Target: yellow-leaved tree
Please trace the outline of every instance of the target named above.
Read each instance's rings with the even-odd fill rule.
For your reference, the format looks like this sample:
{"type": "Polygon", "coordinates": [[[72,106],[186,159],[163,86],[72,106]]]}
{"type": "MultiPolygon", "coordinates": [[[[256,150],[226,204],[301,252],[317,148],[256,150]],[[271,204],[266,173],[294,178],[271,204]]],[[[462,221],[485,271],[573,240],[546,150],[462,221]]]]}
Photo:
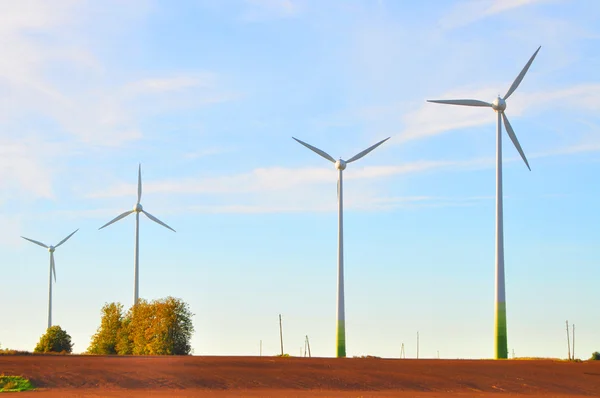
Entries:
{"type": "Polygon", "coordinates": [[[189,355],[191,351],[191,346],[190,342],[194,329],[191,319],[193,315],[190,310],[188,304],[177,298],[167,297],[167,298],[150,302],[141,298],[136,305],[131,307],[126,314],[122,314],[122,305],[118,303],[107,304],[103,307],[101,324],[97,332],[93,337],[87,352],[91,354],[146,355],[189,355]]]}

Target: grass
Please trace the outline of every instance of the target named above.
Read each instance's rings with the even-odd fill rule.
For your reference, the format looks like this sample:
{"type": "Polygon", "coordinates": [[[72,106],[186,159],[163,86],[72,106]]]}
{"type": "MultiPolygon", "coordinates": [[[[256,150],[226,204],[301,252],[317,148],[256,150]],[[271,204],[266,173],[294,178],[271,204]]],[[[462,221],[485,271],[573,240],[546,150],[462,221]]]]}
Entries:
{"type": "Polygon", "coordinates": [[[34,390],[34,387],[30,381],[22,377],[18,376],[10,376],[0,375],[0,392],[18,392],[25,391],[34,390]]]}

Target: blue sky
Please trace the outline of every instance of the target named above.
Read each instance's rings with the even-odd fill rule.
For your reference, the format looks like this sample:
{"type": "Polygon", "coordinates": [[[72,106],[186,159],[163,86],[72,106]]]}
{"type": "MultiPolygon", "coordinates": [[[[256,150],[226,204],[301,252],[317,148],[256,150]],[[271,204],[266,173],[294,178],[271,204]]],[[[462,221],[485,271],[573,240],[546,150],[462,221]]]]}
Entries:
{"type": "Polygon", "coordinates": [[[345,227],[347,354],[398,357],[403,342],[409,358],[416,354],[416,331],[420,333],[420,357],[477,358],[493,357],[494,263],[495,115],[490,109],[443,106],[424,102],[436,98],[475,98],[490,101],[506,90],[538,46],[543,46],[519,89],[509,99],[506,113],[532,166],[530,173],[504,135],[505,246],[509,351],[519,356],[566,356],[565,319],[576,324],[576,355],[584,358],[600,348],[598,306],[600,214],[597,210],[600,139],[600,4],[589,1],[532,0],[415,2],[352,0],[203,0],[172,2],[146,0],[89,2],[32,0],[0,3],[0,101],[0,205],[2,271],[0,345],[32,350],[47,325],[48,253],[18,237],[22,235],[51,245],[79,227],[80,231],[56,251],[57,282],[54,286],[54,320],[72,335],[75,353],[84,351],[99,324],[100,309],[105,302],[132,304],[134,217],[98,231],[100,226],[135,204],[137,165],[142,162],[144,208],[177,230],[177,234],[141,218],[140,295],[148,300],[172,295],[188,302],[195,315],[194,353],[201,355],[258,355],[260,339],[265,355],[279,352],[278,314],[283,314],[285,351],[297,356],[308,334],[314,356],[335,355],[337,209],[336,172],[332,165],[292,140],[292,135],[344,159],[391,135],[391,140],[345,170],[345,227]]]}

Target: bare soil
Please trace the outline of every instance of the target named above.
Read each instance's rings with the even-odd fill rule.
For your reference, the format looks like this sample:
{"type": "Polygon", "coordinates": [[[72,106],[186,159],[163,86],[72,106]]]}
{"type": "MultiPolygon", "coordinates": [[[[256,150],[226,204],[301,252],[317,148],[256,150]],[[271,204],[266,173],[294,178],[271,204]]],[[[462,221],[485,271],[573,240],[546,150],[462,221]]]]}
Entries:
{"type": "Polygon", "coordinates": [[[18,393],[19,398],[34,397],[214,397],[236,396],[257,397],[417,397],[429,398],[453,396],[458,397],[542,396],[547,397],[568,397],[600,396],[600,361],[572,362],[545,360],[430,360],[359,358],[336,359],[331,358],[223,357],[202,357],[198,356],[174,357],[59,356],[30,355],[26,356],[0,356],[0,374],[24,376],[37,387],[37,391],[18,393]]]}

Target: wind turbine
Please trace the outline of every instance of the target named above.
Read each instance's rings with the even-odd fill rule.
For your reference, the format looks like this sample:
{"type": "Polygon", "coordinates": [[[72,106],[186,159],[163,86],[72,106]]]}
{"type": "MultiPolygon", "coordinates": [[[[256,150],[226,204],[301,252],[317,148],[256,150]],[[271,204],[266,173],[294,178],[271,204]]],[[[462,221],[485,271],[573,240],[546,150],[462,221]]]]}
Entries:
{"type": "Polygon", "coordinates": [[[133,210],[127,211],[121,214],[98,229],[102,229],[124,218],[133,213],[136,213],[135,234],[135,243],[134,266],[134,305],[138,304],[139,290],[139,214],[142,213],[151,220],[175,232],[176,231],[163,222],[144,210],[140,202],[142,194],[141,169],[141,163],[138,170],[138,179],[137,202],[134,207],[133,210]]]}
{"type": "Polygon", "coordinates": [[[335,167],[338,171],[338,279],[337,322],[336,351],[337,357],[346,357],[345,336],[345,316],[344,293],[344,289],[343,266],[344,262],[343,251],[343,185],[342,181],[343,171],[349,163],[353,162],[363,157],[389,139],[389,137],[379,142],[354,156],[346,161],[340,159],[336,161],[335,159],[325,152],[298,139],[291,137],[296,141],[326,159],[335,164],[335,167]]]}
{"type": "Polygon", "coordinates": [[[483,101],[471,99],[441,100],[426,100],[430,102],[445,104],[482,107],[491,107],[497,114],[496,178],[496,226],[495,269],[496,273],[495,300],[495,354],[497,359],[508,359],[506,313],[504,258],[503,221],[502,167],[502,120],[506,128],[507,133],[529,170],[531,170],[525,155],[505,113],[506,101],[520,84],[541,47],[541,45],[531,57],[514,81],[503,98],[499,96],[491,103],[483,101]]]}
{"type": "Polygon", "coordinates": [[[64,243],[73,235],[79,230],[77,229],[61,241],[55,246],[50,245],[50,246],[35,240],[21,236],[22,238],[45,248],[49,250],[50,256],[50,261],[49,284],[49,291],[48,314],[48,328],[52,327],[52,278],[54,274],[54,282],[56,282],[56,273],[55,268],[54,253],[55,249],[64,243]]]}

